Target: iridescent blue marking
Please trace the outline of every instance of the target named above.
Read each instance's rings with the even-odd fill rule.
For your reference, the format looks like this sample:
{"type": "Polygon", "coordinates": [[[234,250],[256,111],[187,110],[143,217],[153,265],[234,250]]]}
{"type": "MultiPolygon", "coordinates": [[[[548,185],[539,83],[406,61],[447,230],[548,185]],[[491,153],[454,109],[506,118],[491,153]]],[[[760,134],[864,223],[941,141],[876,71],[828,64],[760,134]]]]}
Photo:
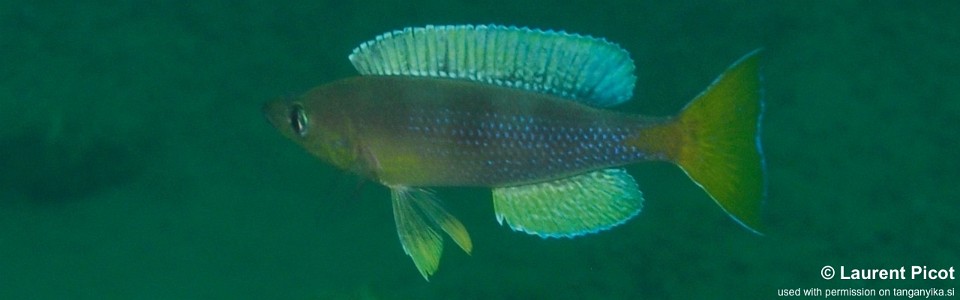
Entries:
{"type": "Polygon", "coordinates": [[[405,138],[420,138],[415,144],[422,145],[425,155],[445,159],[459,166],[460,173],[450,176],[477,176],[480,181],[487,180],[496,181],[500,178],[522,179],[527,178],[540,178],[558,171],[583,169],[601,165],[613,165],[631,162],[646,156],[635,147],[623,145],[632,129],[599,126],[581,126],[522,115],[485,112],[474,112],[445,109],[432,110],[414,109],[414,114],[405,119],[408,123],[405,127],[411,136],[405,138]]]}

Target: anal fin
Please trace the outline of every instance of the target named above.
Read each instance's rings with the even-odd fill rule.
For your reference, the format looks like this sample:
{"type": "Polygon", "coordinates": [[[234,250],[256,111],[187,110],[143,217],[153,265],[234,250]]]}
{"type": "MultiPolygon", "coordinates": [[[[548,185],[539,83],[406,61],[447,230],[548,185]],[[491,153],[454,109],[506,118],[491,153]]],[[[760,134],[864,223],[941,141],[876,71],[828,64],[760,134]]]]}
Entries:
{"type": "Polygon", "coordinates": [[[437,229],[446,232],[460,248],[469,254],[472,250],[472,243],[468,233],[463,225],[452,215],[443,209],[440,202],[430,190],[400,186],[391,186],[392,204],[398,235],[405,253],[411,257],[422,276],[427,280],[438,268],[443,249],[443,239],[437,229]]]}
{"type": "Polygon", "coordinates": [[[623,169],[612,168],[592,172],[558,180],[527,185],[497,188],[493,190],[494,207],[498,222],[506,222],[512,229],[544,237],[573,237],[605,230],[623,223],[639,213],[642,208],[643,197],[634,179],[623,169]]]}

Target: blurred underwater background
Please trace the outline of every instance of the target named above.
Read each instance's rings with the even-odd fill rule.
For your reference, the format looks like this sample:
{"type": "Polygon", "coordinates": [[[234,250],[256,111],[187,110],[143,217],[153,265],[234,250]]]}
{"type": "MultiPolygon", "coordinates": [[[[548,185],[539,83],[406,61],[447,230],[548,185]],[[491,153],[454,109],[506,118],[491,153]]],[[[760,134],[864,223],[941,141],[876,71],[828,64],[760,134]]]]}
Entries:
{"type": "Polygon", "coordinates": [[[958,288],[958,280],[824,280],[819,273],[823,266],[862,268],[959,267],[960,138],[960,28],[955,23],[958,1],[446,1],[3,1],[0,5],[0,299],[632,299],[755,299],[776,297],[781,288],[958,288]],[[475,249],[468,257],[449,241],[438,272],[426,283],[398,243],[387,190],[326,165],[276,133],[259,111],[267,100],[300,94],[320,84],[356,74],[346,57],[354,47],[384,32],[428,24],[500,24],[559,30],[606,38],[629,51],[638,67],[635,100],[612,109],[647,115],[673,115],[740,56],[762,46],[766,106],[762,136],[768,169],[769,195],[764,210],[765,236],[754,235],[729,218],[677,167],[663,162],[629,166],[646,196],[645,212],[611,231],[574,239],[540,239],[496,224],[488,188],[442,188],[437,193],[470,231],[475,249]]]}

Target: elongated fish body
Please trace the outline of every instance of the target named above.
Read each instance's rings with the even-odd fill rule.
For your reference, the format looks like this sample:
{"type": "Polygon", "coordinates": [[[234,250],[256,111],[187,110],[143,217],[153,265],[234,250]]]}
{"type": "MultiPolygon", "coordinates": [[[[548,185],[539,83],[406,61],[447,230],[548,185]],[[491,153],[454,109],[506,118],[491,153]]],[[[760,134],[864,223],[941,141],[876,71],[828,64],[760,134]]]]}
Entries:
{"type": "Polygon", "coordinates": [[[300,97],[269,102],[263,108],[266,118],[284,135],[329,164],[388,186],[400,243],[425,280],[437,271],[443,248],[443,231],[465,252],[472,252],[472,242],[463,224],[444,209],[436,195],[426,188],[438,186],[491,187],[496,220],[515,230],[543,237],[574,237],[610,229],[638,215],[644,199],[634,178],[621,167],[643,161],[668,161],[676,164],[736,221],[756,233],[761,228],[760,209],[766,190],[758,127],[762,112],[758,51],[751,52],[732,65],[674,117],[659,118],[627,114],[605,109],[631,99],[636,78],[629,54],[615,44],[587,36],[514,27],[466,26],[428,26],[387,33],[357,47],[349,58],[361,75],[319,86],[300,97]]]}
{"type": "Polygon", "coordinates": [[[351,143],[358,155],[357,166],[346,166],[385,184],[411,186],[476,186],[495,187],[519,185],[563,178],[593,170],[627,164],[646,159],[663,159],[663,154],[626,143],[628,137],[642,128],[659,124],[662,120],[598,109],[546,94],[457,80],[417,77],[389,76],[362,76],[335,82],[308,93],[301,101],[304,108],[338,108],[342,115],[327,120],[339,123],[349,123],[353,129],[351,143]]]}

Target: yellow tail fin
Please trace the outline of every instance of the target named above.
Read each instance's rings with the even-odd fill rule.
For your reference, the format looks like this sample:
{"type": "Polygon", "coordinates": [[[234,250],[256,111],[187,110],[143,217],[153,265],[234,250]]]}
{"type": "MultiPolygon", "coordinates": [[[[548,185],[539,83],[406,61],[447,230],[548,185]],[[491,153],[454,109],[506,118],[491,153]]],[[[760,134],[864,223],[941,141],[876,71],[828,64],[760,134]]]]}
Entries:
{"type": "MultiPolygon", "coordinates": [[[[744,56],[725,71],[703,92],[690,102],[672,122],[641,132],[637,142],[643,139],[655,140],[657,150],[681,167],[689,177],[705,190],[724,211],[747,228],[757,233],[761,231],[761,206],[766,193],[764,163],[760,143],[760,122],[762,114],[762,100],[759,71],[759,49],[744,56]]],[[[650,149],[650,144],[646,143],[646,148],[650,149]]]]}

